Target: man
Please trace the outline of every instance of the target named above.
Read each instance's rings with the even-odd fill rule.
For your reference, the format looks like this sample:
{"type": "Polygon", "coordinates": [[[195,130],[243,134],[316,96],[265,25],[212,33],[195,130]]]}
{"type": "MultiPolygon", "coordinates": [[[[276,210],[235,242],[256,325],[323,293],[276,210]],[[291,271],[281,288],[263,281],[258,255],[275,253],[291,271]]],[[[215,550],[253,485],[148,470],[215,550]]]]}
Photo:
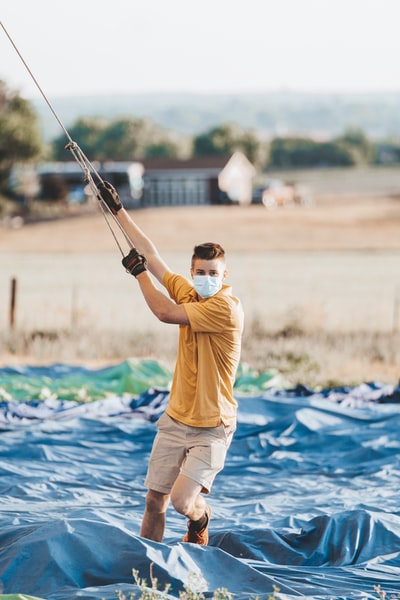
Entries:
{"type": "Polygon", "coordinates": [[[168,406],[158,422],[158,430],[150,457],[145,485],[148,489],[140,536],[156,541],[162,541],[165,527],[166,511],[170,501],[177,512],[188,518],[188,529],[182,541],[205,545],[208,543],[208,528],[211,511],[202,495],[210,492],[216,474],[223,468],[226,456],[236,425],[236,402],[233,396],[233,386],[240,357],[241,339],[243,328],[243,313],[240,301],[231,294],[231,288],[223,283],[227,275],[224,249],[217,243],[200,244],[194,248],[190,271],[193,283],[182,276],[171,272],[152,242],[136,224],[122,205],[116,191],[107,181],[99,185],[100,194],[135,247],[122,261],[127,271],[135,276],[148,306],[160,321],[180,325],[178,354],[168,406]],[[169,291],[169,299],[155,284],[149,272],[169,291]]]}

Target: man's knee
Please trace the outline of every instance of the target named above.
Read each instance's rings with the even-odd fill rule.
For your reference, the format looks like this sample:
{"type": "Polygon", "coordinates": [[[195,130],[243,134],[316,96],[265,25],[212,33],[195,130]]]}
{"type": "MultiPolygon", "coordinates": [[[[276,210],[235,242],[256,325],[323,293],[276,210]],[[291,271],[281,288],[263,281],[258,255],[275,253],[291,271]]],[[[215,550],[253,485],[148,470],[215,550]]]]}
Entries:
{"type": "Polygon", "coordinates": [[[171,497],[171,501],[174,508],[178,513],[186,516],[191,510],[193,506],[193,500],[184,496],[180,494],[173,494],[171,497]]]}
{"type": "Polygon", "coordinates": [[[191,514],[195,510],[205,505],[205,501],[200,494],[202,488],[199,484],[185,476],[181,476],[177,480],[171,492],[171,501],[174,508],[179,514],[187,516],[191,514]]]}
{"type": "Polygon", "coordinates": [[[169,498],[170,498],[168,494],[163,494],[159,492],[153,490],[149,490],[146,497],[146,511],[153,513],[162,513],[166,512],[169,502],[169,498]]]}

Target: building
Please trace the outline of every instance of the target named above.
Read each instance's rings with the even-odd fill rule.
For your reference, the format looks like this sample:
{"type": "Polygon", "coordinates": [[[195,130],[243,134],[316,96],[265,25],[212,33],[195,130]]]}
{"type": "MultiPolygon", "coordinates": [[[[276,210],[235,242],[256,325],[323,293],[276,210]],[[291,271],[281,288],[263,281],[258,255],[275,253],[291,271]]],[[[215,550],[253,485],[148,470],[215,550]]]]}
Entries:
{"type": "MultiPolygon", "coordinates": [[[[115,186],[126,208],[134,208],[156,206],[238,204],[251,203],[252,180],[255,174],[255,168],[242,153],[236,152],[230,157],[215,156],[209,157],[200,157],[184,160],[165,158],[154,158],[131,162],[105,162],[94,166],[101,177],[115,186]]],[[[37,170],[42,189],[49,190],[49,183],[58,182],[58,188],[63,189],[69,201],[83,201],[87,190],[82,171],[77,163],[74,161],[65,163],[51,163],[40,165],[37,170]]]]}
{"type": "Polygon", "coordinates": [[[205,205],[227,203],[227,198],[218,185],[218,177],[227,162],[227,157],[202,157],[183,160],[165,158],[143,159],[144,171],[144,185],[142,203],[145,206],[188,205],[205,205]]]}
{"type": "Polygon", "coordinates": [[[255,170],[253,166],[242,153],[236,152],[230,157],[217,156],[209,157],[199,157],[186,160],[168,159],[143,159],[144,173],[144,186],[142,202],[146,206],[185,205],[208,205],[251,202],[252,180],[255,174],[255,170]]]}

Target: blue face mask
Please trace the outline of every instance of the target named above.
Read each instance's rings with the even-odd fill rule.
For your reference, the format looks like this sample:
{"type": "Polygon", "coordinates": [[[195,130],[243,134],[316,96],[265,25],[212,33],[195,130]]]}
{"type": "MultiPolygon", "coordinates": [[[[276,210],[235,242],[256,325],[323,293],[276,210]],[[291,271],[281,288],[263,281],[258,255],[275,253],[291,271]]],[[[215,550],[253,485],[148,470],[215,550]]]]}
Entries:
{"type": "Polygon", "coordinates": [[[204,298],[208,298],[214,295],[219,292],[222,287],[222,280],[220,277],[216,277],[203,275],[198,275],[193,278],[193,284],[197,294],[204,298]]]}

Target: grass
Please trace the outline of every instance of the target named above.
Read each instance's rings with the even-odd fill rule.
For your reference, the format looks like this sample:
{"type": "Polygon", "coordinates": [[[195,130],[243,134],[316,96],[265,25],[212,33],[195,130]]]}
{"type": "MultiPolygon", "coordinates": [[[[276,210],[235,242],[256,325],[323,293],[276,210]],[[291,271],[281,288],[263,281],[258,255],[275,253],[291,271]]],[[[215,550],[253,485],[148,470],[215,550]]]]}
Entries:
{"type": "Polygon", "coordinates": [[[397,385],[400,373],[399,363],[400,355],[400,332],[362,331],[327,331],[320,329],[305,330],[295,321],[288,321],[284,327],[276,331],[266,331],[258,321],[253,321],[243,341],[242,358],[259,371],[275,368],[293,383],[301,383],[314,387],[331,387],[344,384],[355,385],[365,381],[377,380],[397,385]]]}
{"type": "MultiPolygon", "coordinates": [[[[158,579],[152,575],[152,563],[150,566],[150,587],[146,579],[140,577],[139,571],[135,569],[132,570],[134,581],[140,592],[140,596],[136,600],[161,600],[168,597],[171,586],[167,583],[162,591],[158,586],[158,579]]],[[[208,585],[201,572],[199,573],[191,572],[189,576],[178,596],[179,600],[205,600],[208,585]]],[[[211,597],[211,600],[233,600],[234,596],[227,588],[218,588],[213,591],[212,597],[207,592],[207,597],[211,597]]],[[[266,596],[266,600],[279,600],[280,596],[280,588],[273,584],[271,592],[266,596]]],[[[374,586],[374,591],[377,595],[376,597],[381,600],[387,600],[387,593],[379,584],[374,586]]],[[[127,596],[123,590],[117,590],[116,594],[119,600],[134,600],[136,597],[133,592],[127,596]]],[[[390,598],[394,600],[400,598],[400,594],[390,594],[390,598]]],[[[249,600],[258,600],[259,596],[249,596],[249,600]]]]}
{"type": "MultiPolygon", "coordinates": [[[[170,584],[166,585],[163,590],[159,590],[158,585],[158,580],[152,575],[152,565],[150,565],[150,587],[146,579],[140,577],[139,571],[134,569],[132,571],[135,583],[139,589],[140,595],[137,600],[159,600],[167,597],[170,589],[170,584]]],[[[206,581],[201,573],[190,573],[187,581],[178,596],[180,600],[205,600],[205,593],[208,586],[206,581]]],[[[234,595],[225,588],[218,588],[213,591],[212,600],[233,600],[234,595]]],[[[136,594],[132,593],[128,596],[121,590],[117,590],[116,593],[119,600],[134,600],[136,594]]],[[[267,597],[266,600],[279,600],[279,588],[274,585],[273,590],[267,597]]],[[[250,597],[257,600],[257,597],[250,597]]]]}
{"type": "MultiPolygon", "coordinates": [[[[400,332],[350,331],[326,331],[322,329],[304,329],[301,324],[289,316],[285,324],[277,330],[269,330],[258,318],[253,318],[246,327],[243,339],[241,360],[259,372],[278,370],[289,384],[301,383],[313,387],[332,387],[343,384],[354,385],[371,380],[397,385],[400,377],[400,332]]],[[[28,364],[55,362],[75,362],[104,365],[124,360],[128,357],[145,358],[151,357],[173,368],[176,356],[177,332],[175,328],[169,329],[162,335],[154,331],[137,332],[125,329],[117,332],[110,330],[95,331],[91,328],[71,328],[67,329],[25,329],[0,332],[0,343],[3,350],[2,363],[9,364],[16,362],[28,364]]]]}

